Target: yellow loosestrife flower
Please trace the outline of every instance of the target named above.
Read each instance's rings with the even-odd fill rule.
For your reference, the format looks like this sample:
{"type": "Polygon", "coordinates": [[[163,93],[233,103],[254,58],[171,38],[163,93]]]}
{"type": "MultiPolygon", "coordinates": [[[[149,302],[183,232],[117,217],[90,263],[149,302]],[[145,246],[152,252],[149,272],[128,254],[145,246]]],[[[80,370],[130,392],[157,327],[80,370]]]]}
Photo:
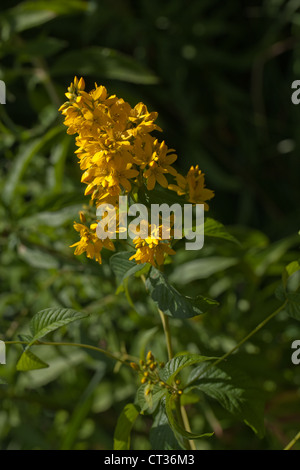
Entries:
{"type": "Polygon", "coordinates": [[[206,188],[205,185],[204,175],[199,168],[198,164],[196,167],[192,166],[189,171],[186,178],[179,174],[176,175],[176,179],[177,185],[171,184],[167,187],[171,190],[176,191],[179,196],[186,195],[188,201],[194,204],[204,204],[204,209],[208,211],[209,207],[206,201],[212,199],[214,196],[214,192],[211,190],[206,188]]]}
{"type": "Polygon", "coordinates": [[[85,252],[86,252],[87,257],[91,259],[95,258],[96,261],[101,264],[102,260],[101,256],[101,252],[103,247],[113,251],[115,250],[114,245],[110,239],[101,240],[97,237],[96,230],[97,224],[91,224],[90,228],[82,224],[74,222],[74,229],[80,233],[80,241],[79,241],[70,246],[72,247],[76,247],[75,251],[75,255],[80,255],[85,252]]]}
{"type": "Polygon", "coordinates": [[[136,252],[130,259],[130,260],[134,259],[137,263],[149,263],[154,266],[160,266],[164,264],[165,259],[165,255],[174,255],[175,251],[171,247],[171,243],[170,239],[165,240],[162,238],[162,234],[163,226],[161,225],[156,226],[154,225],[148,224],[148,232],[149,236],[145,239],[138,237],[134,238],[133,242],[135,246],[136,252]]]}
{"type": "MultiPolygon", "coordinates": [[[[111,204],[118,214],[118,203],[120,195],[134,194],[145,189],[152,191],[157,184],[168,190],[176,191],[179,196],[184,196],[192,203],[204,203],[206,211],[209,207],[205,201],[211,199],[215,193],[205,187],[204,176],[197,166],[191,168],[185,178],[172,167],[177,158],[174,150],[168,148],[164,141],[160,141],[151,135],[151,131],[162,131],[155,122],[158,116],[156,112],[149,112],[144,103],[139,103],[133,107],[122,99],[108,93],[106,87],[95,84],[95,88],[89,92],[85,91],[84,79],[75,77],[66,94],[67,100],[60,108],[68,134],[76,134],[76,153],[82,173],[81,181],[86,185],[85,194],[91,197],[90,205],[96,208],[103,203],[111,204]],[[177,184],[170,184],[169,178],[175,178],[177,184]]],[[[133,241],[136,252],[131,258],[138,263],[148,262],[154,265],[163,265],[166,255],[176,254],[171,247],[172,238],[164,240],[159,236],[154,237],[153,232],[145,239],[137,237],[133,241]]],[[[114,244],[110,239],[100,240],[96,232],[96,217],[89,227],[85,224],[85,218],[81,217],[81,225],[75,222],[74,227],[80,236],[80,241],[72,245],[76,255],[86,252],[87,256],[101,263],[101,252],[103,248],[114,250],[114,244]]]]}

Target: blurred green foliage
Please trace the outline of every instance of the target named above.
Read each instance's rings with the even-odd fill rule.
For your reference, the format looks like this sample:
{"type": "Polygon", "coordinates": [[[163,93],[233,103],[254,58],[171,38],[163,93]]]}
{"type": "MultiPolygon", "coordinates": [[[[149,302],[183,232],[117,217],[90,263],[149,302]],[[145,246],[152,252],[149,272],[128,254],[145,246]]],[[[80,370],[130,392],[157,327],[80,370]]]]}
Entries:
{"type": "MultiPolygon", "coordinates": [[[[91,313],[89,319],[65,327],[51,335],[54,340],[86,343],[139,356],[141,346],[150,348],[161,361],[166,359],[162,328],[153,303],[145,299],[144,287],[138,278],[130,283],[130,303],[124,293],[115,294],[117,285],[106,255],[102,267],[84,258],[76,259],[68,246],[78,240],[72,226],[83,204],[87,204],[74,151],[74,139],[67,135],[57,108],[64,102],[64,92],[74,77],[83,75],[90,89],[95,81],[132,104],[142,101],[152,110],[157,110],[167,144],[177,150],[179,167],[184,170],[197,163],[206,174],[207,186],[216,192],[209,215],[229,226],[241,245],[225,240],[207,239],[203,250],[195,254],[181,249],[166,271],[170,281],[185,295],[206,294],[220,302],[220,307],[205,316],[190,320],[173,320],[174,349],[219,356],[227,351],[279,305],[274,293],[279,284],[284,266],[299,257],[299,136],[300,108],[291,103],[291,82],[300,78],[300,1],[274,0],[220,3],[215,0],[160,2],[156,0],[65,0],[15,2],[2,0],[0,16],[0,79],[6,81],[7,105],[0,105],[1,128],[0,207],[0,339],[12,340],[28,332],[29,319],[38,311],[48,307],[66,307],[91,313]]],[[[0,448],[8,449],[110,449],[117,418],[126,403],[133,399],[138,384],[135,373],[92,351],[50,346],[39,348],[39,355],[51,365],[48,369],[29,372],[16,372],[16,364],[21,352],[21,346],[8,346],[7,363],[0,371],[8,386],[0,385],[0,448]]],[[[201,431],[214,430],[214,437],[197,442],[200,449],[280,449],[299,431],[299,402],[300,368],[291,363],[291,342],[300,338],[300,324],[283,312],[252,338],[234,358],[268,396],[265,414],[266,436],[261,441],[245,426],[236,421],[220,407],[204,398],[190,409],[192,427],[201,431]]],[[[132,437],[132,449],[146,449],[152,420],[146,416],[138,418],[132,437]]]]}

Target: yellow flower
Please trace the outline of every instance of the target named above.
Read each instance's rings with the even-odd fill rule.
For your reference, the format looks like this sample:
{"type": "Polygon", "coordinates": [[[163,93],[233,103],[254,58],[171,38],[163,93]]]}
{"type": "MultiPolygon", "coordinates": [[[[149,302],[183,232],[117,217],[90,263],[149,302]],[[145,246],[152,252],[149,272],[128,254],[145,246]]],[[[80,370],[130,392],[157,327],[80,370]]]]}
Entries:
{"type": "Polygon", "coordinates": [[[155,186],[156,182],[158,182],[162,187],[167,188],[168,186],[168,182],[165,176],[164,177],[164,173],[168,173],[166,169],[158,165],[156,161],[151,161],[149,165],[147,170],[144,171],[144,177],[146,178],[147,182],[147,189],[149,190],[153,190],[155,186]]]}
{"type": "Polygon", "coordinates": [[[175,191],[176,191],[179,196],[181,196],[186,195],[188,191],[188,187],[187,178],[178,173],[176,176],[176,179],[177,185],[173,184],[168,185],[168,189],[175,191]]]}
{"type": "Polygon", "coordinates": [[[131,184],[129,180],[138,176],[139,172],[138,170],[133,169],[131,164],[126,162],[120,158],[113,162],[111,173],[108,179],[108,187],[118,186],[120,194],[122,187],[128,193],[131,189],[131,184]]]}
{"type": "Polygon", "coordinates": [[[164,174],[171,174],[174,176],[178,173],[171,165],[176,161],[177,155],[173,153],[169,153],[174,151],[168,148],[164,141],[160,143],[157,139],[152,142],[152,153],[151,158],[142,163],[141,168],[145,168],[147,165],[147,169],[144,170],[143,174],[147,181],[147,189],[152,190],[155,186],[157,181],[162,187],[167,188],[168,186],[168,182],[164,174]]]}
{"type": "Polygon", "coordinates": [[[81,181],[88,184],[85,194],[89,194],[101,187],[109,191],[109,195],[114,195],[121,194],[122,191],[129,192],[131,189],[131,184],[129,180],[135,178],[139,175],[139,171],[133,168],[131,163],[127,163],[119,153],[114,159],[110,161],[110,165],[95,165],[88,168],[82,176],[82,180],[81,181]]]}
{"type": "Polygon", "coordinates": [[[174,255],[175,251],[171,248],[169,243],[164,241],[154,240],[150,240],[150,238],[145,239],[138,239],[134,241],[136,252],[130,259],[131,260],[135,259],[138,264],[143,263],[149,263],[154,266],[161,265],[165,262],[165,255],[174,255]]]}
{"type": "Polygon", "coordinates": [[[144,134],[146,135],[136,137],[133,144],[133,149],[132,149],[134,161],[139,167],[140,169],[144,169],[152,160],[153,150],[153,146],[156,139],[149,134],[144,134]]]}
{"type": "Polygon", "coordinates": [[[152,156],[152,160],[156,162],[169,173],[173,175],[174,176],[176,176],[177,172],[174,168],[170,166],[176,161],[177,157],[177,155],[170,152],[174,152],[174,150],[173,149],[169,149],[163,140],[160,144],[157,139],[156,141],[155,139],[154,146],[154,151],[152,156]]]}
{"type": "Polygon", "coordinates": [[[134,259],[138,264],[143,263],[149,263],[154,266],[160,265],[164,264],[166,254],[167,255],[173,255],[177,253],[171,248],[170,244],[170,240],[163,240],[161,236],[162,230],[162,225],[152,227],[154,226],[149,225],[149,229],[151,226],[151,233],[148,237],[144,239],[137,236],[133,241],[136,250],[135,254],[131,256],[130,260],[134,259]]]}
{"type": "MultiPolygon", "coordinates": [[[[66,94],[67,100],[60,108],[68,134],[76,134],[76,153],[82,174],[81,181],[86,184],[85,195],[90,195],[90,205],[111,204],[118,211],[118,196],[132,192],[134,198],[141,193],[141,189],[145,185],[149,191],[154,190],[156,183],[175,192],[193,204],[202,203],[208,209],[206,201],[215,196],[213,192],[205,187],[204,175],[197,167],[191,167],[186,177],[179,174],[172,166],[177,158],[174,150],[168,148],[164,141],[160,141],[152,136],[151,132],[155,130],[162,131],[155,122],[158,116],[157,112],[149,112],[145,103],[139,103],[132,108],[130,104],[115,95],[110,95],[105,87],[95,84],[95,88],[89,92],[85,91],[84,79],[75,77],[66,94]],[[177,184],[168,184],[168,174],[175,178],[177,184]]],[[[136,251],[132,258],[138,263],[149,262],[153,265],[162,265],[166,255],[176,253],[171,249],[170,239],[164,240],[161,235],[161,227],[156,227],[146,239],[138,237],[134,240],[136,251]]],[[[94,258],[101,264],[101,251],[103,247],[114,250],[114,245],[109,239],[99,240],[96,233],[96,223],[89,226],[75,223],[75,228],[80,234],[80,241],[74,244],[76,254],[86,253],[89,258],[94,258]]]]}
{"type": "Polygon", "coordinates": [[[196,204],[204,204],[204,209],[208,211],[209,207],[206,201],[212,199],[214,196],[214,192],[211,190],[205,187],[205,182],[204,175],[199,168],[198,164],[196,167],[192,166],[189,171],[186,177],[184,177],[177,173],[176,179],[177,185],[172,184],[168,186],[169,189],[176,191],[179,196],[186,195],[189,202],[196,204]]]}
{"type": "Polygon", "coordinates": [[[144,103],[138,103],[131,112],[129,117],[129,121],[135,125],[131,127],[129,131],[128,131],[130,135],[135,136],[151,132],[154,130],[162,131],[162,129],[153,122],[157,119],[158,113],[154,112],[149,113],[147,108],[144,103]]]}
{"type": "Polygon", "coordinates": [[[78,256],[85,252],[88,258],[92,259],[94,258],[100,265],[102,262],[101,252],[103,247],[113,251],[115,250],[113,243],[110,239],[100,240],[97,236],[96,231],[97,224],[91,224],[89,228],[82,224],[74,222],[74,229],[80,233],[80,240],[69,247],[76,247],[74,254],[78,256]]]}
{"type": "Polygon", "coordinates": [[[199,204],[204,203],[205,210],[208,210],[209,206],[205,201],[214,198],[214,193],[212,190],[205,188],[205,184],[204,175],[199,168],[198,164],[195,168],[192,166],[189,171],[187,175],[187,179],[189,191],[189,201],[193,203],[197,203],[199,204]]]}

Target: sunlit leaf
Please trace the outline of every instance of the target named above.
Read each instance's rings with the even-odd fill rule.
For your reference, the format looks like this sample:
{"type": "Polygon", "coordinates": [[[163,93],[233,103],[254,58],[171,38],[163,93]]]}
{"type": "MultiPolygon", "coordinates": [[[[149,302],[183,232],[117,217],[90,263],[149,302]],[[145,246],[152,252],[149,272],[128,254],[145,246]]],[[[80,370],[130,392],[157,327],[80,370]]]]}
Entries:
{"type": "Polygon", "coordinates": [[[49,308],[41,311],[36,314],[31,320],[30,325],[30,329],[33,336],[31,344],[43,337],[47,334],[57,329],[74,321],[82,319],[88,316],[88,314],[71,309],[57,308],[49,308]]]}
{"type": "Polygon", "coordinates": [[[136,420],[139,415],[139,411],[137,407],[133,404],[127,404],[124,408],[118,419],[114,434],[114,450],[130,450],[130,434],[133,426],[136,420]]]}
{"type": "Polygon", "coordinates": [[[29,350],[25,350],[22,354],[16,366],[17,370],[22,371],[27,371],[46,368],[50,366],[29,350]]]}

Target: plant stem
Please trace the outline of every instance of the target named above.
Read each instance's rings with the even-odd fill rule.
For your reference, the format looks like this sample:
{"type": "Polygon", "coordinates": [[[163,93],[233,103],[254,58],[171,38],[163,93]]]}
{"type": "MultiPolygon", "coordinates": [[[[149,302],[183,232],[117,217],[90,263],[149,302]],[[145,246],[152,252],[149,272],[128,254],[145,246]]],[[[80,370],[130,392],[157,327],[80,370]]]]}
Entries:
{"type": "MultiPolygon", "coordinates": [[[[180,413],[182,417],[183,425],[184,429],[185,429],[189,432],[191,432],[191,430],[187,413],[185,407],[182,405],[180,405],[180,413]]],[[[188,440],[188,442],[190,446],[190,450],[196,450],[196,448],[195,444],[193,440],[188,440]]]]}
{"type": "Polygon", "coordinates": [[[290,450],[294,445],[300,438],[300,430],[296,435],[289,443],[284,449],[285,450],[290,450]]]}
{"type": "MultiPolygon", "coordinates": [[[[169,319],[167,315],[166,315],[158,308],[159,313],[162,323],[165,335],[167,347],[168,354],[168,358],[170,361],[173,357],[173,350],[172,345],[171,334],[169,324],[169,319]]],[[[178,420],[180,424],[186,431],[191,432],[191,430],[187,414],[185,408],[180,403],[180,395],[176,401],[175,400],[176,406],[176,412],[178,420]]],[[[193,440],[183,439],[184,446],[188,450],[196,450],[195,444],[193,440]]]]}
{"type": "MultiPolygon", "coordinates": [[[[168,356],[169,361],[173,358],[173,354],[172,339],[169,324],[169,320],[168,316],[164,314],[162,310],[158,308],[158,311],[160,316],[164,331],[166,341],[168,356]]],[[[186,411],[183,405],[180,404],[180,395],[176,401],[175,400],[176,406],[176,412],[178,420],[183,428],[187,431],[191,432],[189,421],[186,411]]],[[[184,447],[188,450],[196,450],[196,447],[194,441],[183,438],[184,447]]],[[[146,285],[146,280],[144,275],[141,276],[144,285],[146,285]]]]}
{"type": "Polygon", "coordinates": [[[282,305],[258,325],[231,350],[216,361],[211,365],[215,365],[227,358],[230,355],[238,349],[239,349],[242,344],[243,344],[262,328],[273,318],[284,309],[284,308],[287,303],[287,299],[282,305]]]}
{"type": "Polygon", "coordinates": [[[165,335],[167,348],[168,354],[168,358],[170,361],[173,357],[173,350],[172,346],[171,335],[169,325],[169,320],[167,316],[158,308],[159,313],[162,323],[165,335]]]}
{"type": "MultiPolygon", "coordinates": [[[[101,353],[114,360],[121,362],[121,363],[130,367],[130,364],[124,360],[117,356],[107,351],[102,349],[95,346],[84,344],[79,343],[57,342],[42,342],[38,341],[38,342],[32,344],[32,346],[44,345],[55,346],[73,346],[96,351],[101,353]]],[[[22,341],[5,341],[5,344],[21,344],[26,345],[30,343],[23,341],[22,341]]],[[[133,359],[137,361],[137,358],[132,358],[129,356],[126,357],[129,359],[133,359]]]]}
{"type": "MultiPolygon", "coordinates": [[[[215,361],[210,363],[207,368],[205,368],[201,375],[202,375],[208,371],[211,367],[215,366],[224,360],[233,353],[237,350],[248,340],[256,333],[262,328],[273,318],[284,309],[288,301],[286,300],[278,309],[273,312],[264,320],[259,324],[247,335],[233,348],[215,361]]],[[[197,376],[197,380],[202,376],[197,376]]],[[[189,385],[192,383],[190,381],[189,385]]]]}

